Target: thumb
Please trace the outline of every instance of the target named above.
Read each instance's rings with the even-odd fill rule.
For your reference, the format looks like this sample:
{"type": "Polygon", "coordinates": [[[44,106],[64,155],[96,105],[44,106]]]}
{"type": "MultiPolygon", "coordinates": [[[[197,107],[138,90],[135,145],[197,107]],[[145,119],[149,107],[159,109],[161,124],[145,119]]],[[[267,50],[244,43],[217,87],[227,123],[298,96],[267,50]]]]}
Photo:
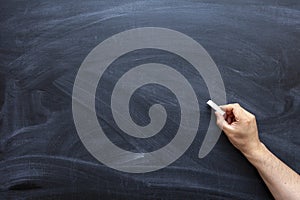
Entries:
{"type": "Polygon", "coordinates": [[[216,123],[221,130],[225,129],[223,128],[229,125],[225,119],[224,120],[224,116],[217,112],[215,112],[216,118],[216,123]]]}

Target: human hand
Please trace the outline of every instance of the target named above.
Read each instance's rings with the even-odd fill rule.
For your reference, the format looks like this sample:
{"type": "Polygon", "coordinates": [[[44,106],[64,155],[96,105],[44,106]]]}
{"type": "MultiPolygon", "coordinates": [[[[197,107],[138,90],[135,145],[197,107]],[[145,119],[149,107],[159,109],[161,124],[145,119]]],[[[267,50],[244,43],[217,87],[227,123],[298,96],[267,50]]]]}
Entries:
{"type": "Polygon", "coordinates": [[[224,131],[231,143],[245,155],[249,155],[253,153],[260,148],[262,144],[259,139],[257,126],[255,116],[241,107],[239,104],[230,104],[226,105],[220,106],[221,109],[225,111],[224,116],[216,112],[217,121],[217,125],[224,131]]]}
{"type": "Polygon", "coordinates": [[[300,199],[300,177],[298,173],[294,171],[267,149],[267,147],[259,141],[257,126],[255,116],[244,109],[238,104],[227,104],[219,107],[226,112],[223,116],[216,112],[217,124],[226,134],[232,144],[244,154],[249,161],[256,168],[276,200],[277,199],[300,199]]]}

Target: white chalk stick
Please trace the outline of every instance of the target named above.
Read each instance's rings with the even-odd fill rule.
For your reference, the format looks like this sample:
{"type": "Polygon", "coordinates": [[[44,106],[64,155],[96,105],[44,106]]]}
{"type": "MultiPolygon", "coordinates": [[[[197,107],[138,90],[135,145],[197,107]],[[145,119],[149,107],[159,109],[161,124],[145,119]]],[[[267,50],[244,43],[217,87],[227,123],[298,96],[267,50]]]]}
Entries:
{"type": "Polygon", "coordinates": [[[220,107],[211,100],[207,101],[207,104],[217,112],[221,114],[222,115],[226,114],[225,113],[220,107]]]}

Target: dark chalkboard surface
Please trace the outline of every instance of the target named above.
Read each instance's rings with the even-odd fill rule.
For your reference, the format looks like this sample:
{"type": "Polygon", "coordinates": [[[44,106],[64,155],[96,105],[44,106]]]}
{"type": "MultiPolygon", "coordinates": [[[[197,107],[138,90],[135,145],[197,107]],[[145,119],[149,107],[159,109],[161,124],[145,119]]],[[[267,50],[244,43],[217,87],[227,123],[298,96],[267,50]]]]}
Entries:
{"type": "Polygon", "coordinates": [[[141,152],[148,152],[166,145],[176,132],[180,119],[180,107],[173,93],[162,86],[152,84],[141,87],[134,94],[130,103],[131,118],[139,125],[149,124],[148,109],[154,103],[159,103],[165,107],[168,117],[164,130],[167,134],[148,140],[130,138],[119,131],[109,110],[109,99],[113,85],[122,74],[134,66],[154,62],[171,66],[185,76],[193,86],[198,99],[201,112],[199,129],[193,143],[180,158],[165,168],[147,173],[127,173],[112,169],[95,159],[86,149],[79,138],[74,124],[72,112],[72,93],[75,77],[82,62],[93,48],[106,39],[117,33],[138,27],[161,27],[178,31],[192,38],[204,47],[217,65],[224,82],[228,102],[237,102],[256,115],[261,139],[272,152],[296,171],[300,173],[300,66],[300,2],[296,0],[279,1],[275,0],[185,1],[65,1],[30,1],[1,1],[0,20],[0,110],[0,198],[61,199],[273,199],[254,167],[231,145],[226,137],[222,134],[213,150],[204,158],[198,159],[199,149],[207,130],[210,119],[211,111],[205,104],[210,97],[202,76],[196,74],[189,62],[169,52],[155,49],[142,49],[130,52],[115,61],[98,84],[96,98],[96,107],[98,120],[108,134],[115,134],[110,139],[121,148],[141,152]],[[127,144],[123,141],[131,141],[131,146],[127,144]],[[161,137],[170,139],[164,141],[161,137]]]}

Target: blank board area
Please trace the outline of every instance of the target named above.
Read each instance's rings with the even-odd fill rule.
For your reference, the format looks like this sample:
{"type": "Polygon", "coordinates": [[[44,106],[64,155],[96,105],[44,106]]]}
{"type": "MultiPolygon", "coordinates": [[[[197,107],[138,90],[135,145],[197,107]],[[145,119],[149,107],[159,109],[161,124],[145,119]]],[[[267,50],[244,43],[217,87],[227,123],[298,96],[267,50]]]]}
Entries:
{"type": "MultiPolygon", "coordinates": [[[[300,173],[300,122],[300,23],[300,2],[296,0],[276,1],[245,0],[181,1],[119,1],[115,0],[99,1],[64,1],[16,1],[0,2],[0,187],[0,197],[6,199],[266,199],[273,198],[255,168],[231,144],[222,132],[211,152],[203,158],[198,157],[199,150],[209,127],[212,111],[205,103],[211,98],[205,79],[188,60],[172,52],[161,49],[149,48],[140,48],[120,56],[111,63],[100,79],[97,86],[94,100],[97,120],[108,138],[113,144],[124,150],[137,153],[153,152],[167,145],[175,138],[181,122],[182,106],[189,108],[190,105],[182,105],[174,93],[164,86],[155,83],[143,85],[132,94],[128,105],[131,121],[140,126],[145,126],[151,123],[149,112],[151,105],[160,104],[159,110],[167,116],[164,125],[159,133],[147,138],[138,138],[124,132],[115,121],[111,108],[111,96],[117,82],[132,68],[148,63],[159,63],[172,68],[186,79],[196,95],[199,109],[199,125],[192,143],[180,157],[165,167],[148,173],[130,173],[114,169],[96,159],[83,144],[75,126],[72,108],[72,98],[74,82],[80,67],[91,51],[102,42],[114,35],[129,30],[144,27],[158,27],[173,30],[183,34],[202,45],[216,65],[224,84],[227,103],[237,102],[256,116],[260,138],[271,151],[294,170],[300,173]]],[[[110,154],[111,149],[102,149],[99,154],[110,154]]],[[[108,60],[95,58],[100,66],[108,60]]],[[[182,39],[174,40],[174,44],[185,44],[182,39]]],[[[103,141],[95,141],[96,147],[103,146],[103,141]]],[[[119,49],[109,49],[106,54],[114,53],[119,49]]],[[[124,82],[124,93],[131,82],[124,82]]],[[[125,163],[130,160],[125,156],[120,159],[125,163]]],[[[90,90],[82,88],[88,97],[90,90]]],[[[162,80],[167,81],[172,77],[167,76],[162,80]]],[[[180,90],[181,94],[187,94],[186,90],[180,90]]],[[[92,80],[85,79],[88,85],[92,80]]]]}

